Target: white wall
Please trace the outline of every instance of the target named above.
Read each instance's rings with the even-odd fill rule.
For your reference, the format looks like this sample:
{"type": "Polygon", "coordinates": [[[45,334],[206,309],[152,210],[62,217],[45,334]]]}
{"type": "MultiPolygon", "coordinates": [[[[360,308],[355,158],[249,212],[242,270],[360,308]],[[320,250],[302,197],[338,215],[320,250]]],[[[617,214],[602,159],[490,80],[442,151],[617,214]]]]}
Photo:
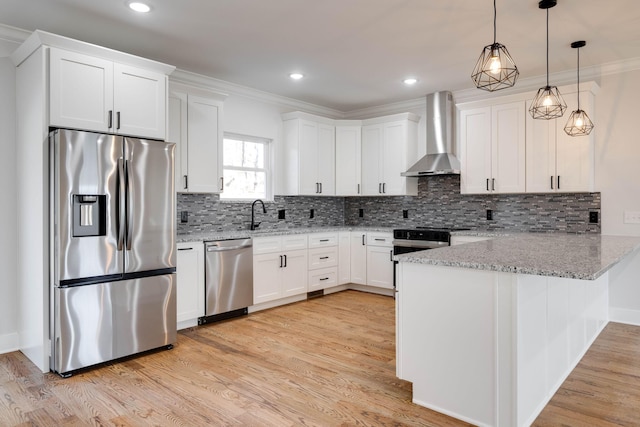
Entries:
{"type": "Polygon", "coordinates": [[[640,224],[623,224],[623,211],[640,211],[640,125],[638,115],[640,108],[638,97],[640,93],[640,70],[601,77],[601,90],[596,96],[596,109],[594,122],[596,135],[596,189],[602,193],[602,233],[617,235],[640,235],[640,224]]]}
{"type": "Polygon", "coordinates": [[[0,192],[2,199],[0,206],[0,269],[2,273],[0,277],[0,339],[0,353],[11,351],[18,348],[18,315],[17,311],[18,301],[16,282],[16,246],[17,242],[16,227],[16,182],[15,117],[15,68],[7,55],[14,50],[17,44],[0,40],[0,151],[0,192]]]}

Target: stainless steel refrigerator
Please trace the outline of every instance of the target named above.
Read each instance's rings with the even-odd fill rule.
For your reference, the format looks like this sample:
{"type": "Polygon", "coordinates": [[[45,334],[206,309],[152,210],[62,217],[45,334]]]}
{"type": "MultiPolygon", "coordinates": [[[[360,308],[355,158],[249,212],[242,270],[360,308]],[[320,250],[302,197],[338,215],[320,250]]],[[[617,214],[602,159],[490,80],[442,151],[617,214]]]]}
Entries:
{"type": "Polygon", "coordinates": [[[51,369],[65,377],[78,369],[152,349],[172,345],[176,339],[176,271],[174,164],[174,144],[157,141],[88,132],[58,129],[50,133],[51,243],[51,369]]]}

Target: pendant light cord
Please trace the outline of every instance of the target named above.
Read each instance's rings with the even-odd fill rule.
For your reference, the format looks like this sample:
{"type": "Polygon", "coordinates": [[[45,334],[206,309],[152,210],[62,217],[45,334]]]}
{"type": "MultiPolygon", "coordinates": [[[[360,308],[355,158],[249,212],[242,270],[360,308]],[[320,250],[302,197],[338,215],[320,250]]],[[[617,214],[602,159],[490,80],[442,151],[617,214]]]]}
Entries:
{"type": "Polygon", "coordinates": [[[497,15],[496,4],[496,0],[494,0],[494,19],[493,23],[494,31],[494,46],[496,43],[496,25],[497,15]]]}
{"type": "Polygon", "coordinates": [[[549,87],[549,9],[547,8],[546,10],[547,14],[546,21],[546,25],[547,29],[546,33],[546,60],[547,82],[546,86],[549,87]]]}
{"type": "Polygon", "coordinates": [[[580,53],[580,48],[577,48],[577,94],[578,110],[580,110],[580,56],[579,51],[580,53]]]}

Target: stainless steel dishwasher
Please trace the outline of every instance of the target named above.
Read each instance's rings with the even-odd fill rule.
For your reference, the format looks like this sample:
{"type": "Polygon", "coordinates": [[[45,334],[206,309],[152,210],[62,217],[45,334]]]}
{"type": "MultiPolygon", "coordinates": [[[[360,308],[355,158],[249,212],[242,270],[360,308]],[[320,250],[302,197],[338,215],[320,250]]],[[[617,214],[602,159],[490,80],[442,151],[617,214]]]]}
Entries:
{"type": "Polygon", "coordinates": [[[199,324],[225,319],[245,314],[249,306],[253,305],[253,251],[251,238],[237,239],[213,241],[205,241],[205,315],[199,319],[199,324]]]}

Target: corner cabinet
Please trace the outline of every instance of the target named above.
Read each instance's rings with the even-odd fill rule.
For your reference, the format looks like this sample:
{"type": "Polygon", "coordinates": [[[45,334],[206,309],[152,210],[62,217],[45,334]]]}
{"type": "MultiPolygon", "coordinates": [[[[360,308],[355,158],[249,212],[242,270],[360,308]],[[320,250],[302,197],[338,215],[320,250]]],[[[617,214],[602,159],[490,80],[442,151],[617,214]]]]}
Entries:
{"type": "Polygon", "coordinates": [[[204,274],[205,270],[204,261],[204,245],[200,240],[199,242],[177,243],[177,261],[176,265],[177,279],[176,296],[177,294],[177,315],[178,329],[197,325],[197,319],[205,314],[205,283],[204,274]]]}
{"type": "MultiPolygon", "coordinates": [[[[527,146],[526,150],[527,164],[527,172],[526,176],[527,192],[589,192],[594,191],[594,169],[595,135],[593,130],[589,136],[571,137],[564,132],[564,128],[571,112],[577,108],[577,97],[575,92],[563,95],[567,104],[567,110],[562,118],[551,120],[536,120],[527,115],[527,146]]],[[[581,109],[585,110],[594,122],[594,95],[591,91],[580,92],[581,109]]],[[[528,100],[527,110],[530,104],[528,100]]]]}
{"type": "Polygon", "coordinates": [[[69,128],[127,135],[164,140],[166,136],[166,119],[167,75],[163,73],[120,63],[107,59],[53,47],[50,50],[50,125],[55,127],[69,128]]]}
{"type": "Polygon", "coordinates": [[[400,175],[417,161],[418,115],[407,113],[373,119],[363,120],[362,135],[362,195],[417,195],[417,179],[404,177],[400,175]]]}
{"type": "Polygon", "coordinates": [[[525,160],[525,145],[526,141],[525,122],[526,109],[524,100],[509,103],[460,109],[459,114],[459,140],[461,167],[461,194],[513,193],[524,192],[526,187],[525,160]]]}
{"type": "Polygon", "coordinates": [[[283,174],[281,182],[284,195],[335,195],[335,128],[333,120],[298,112],[283,114],[283,145],[282,156],[283,174]]]}
{"type": "Polygon", "coordinates": [[[338,121],[336,124],[336,139],[335,143],[336,149],[335,166],[336,174],[336,196],[356,196],[362,194],[361,185],[361,136],[362,128],[359,120],[356,124],[346,124],[350,121],[338,121]]]}
{"type": "Polygon", "coordinates": [[[184,85],[171,83],[169,97],[169,126],[168,141],[176,143],[175,175],[177,192],[214,193],[219,193],[223,191],[224,187],[222,163],[222,144],[223,134],[221,125],[225,95],[201,90],[184,85]]]}

